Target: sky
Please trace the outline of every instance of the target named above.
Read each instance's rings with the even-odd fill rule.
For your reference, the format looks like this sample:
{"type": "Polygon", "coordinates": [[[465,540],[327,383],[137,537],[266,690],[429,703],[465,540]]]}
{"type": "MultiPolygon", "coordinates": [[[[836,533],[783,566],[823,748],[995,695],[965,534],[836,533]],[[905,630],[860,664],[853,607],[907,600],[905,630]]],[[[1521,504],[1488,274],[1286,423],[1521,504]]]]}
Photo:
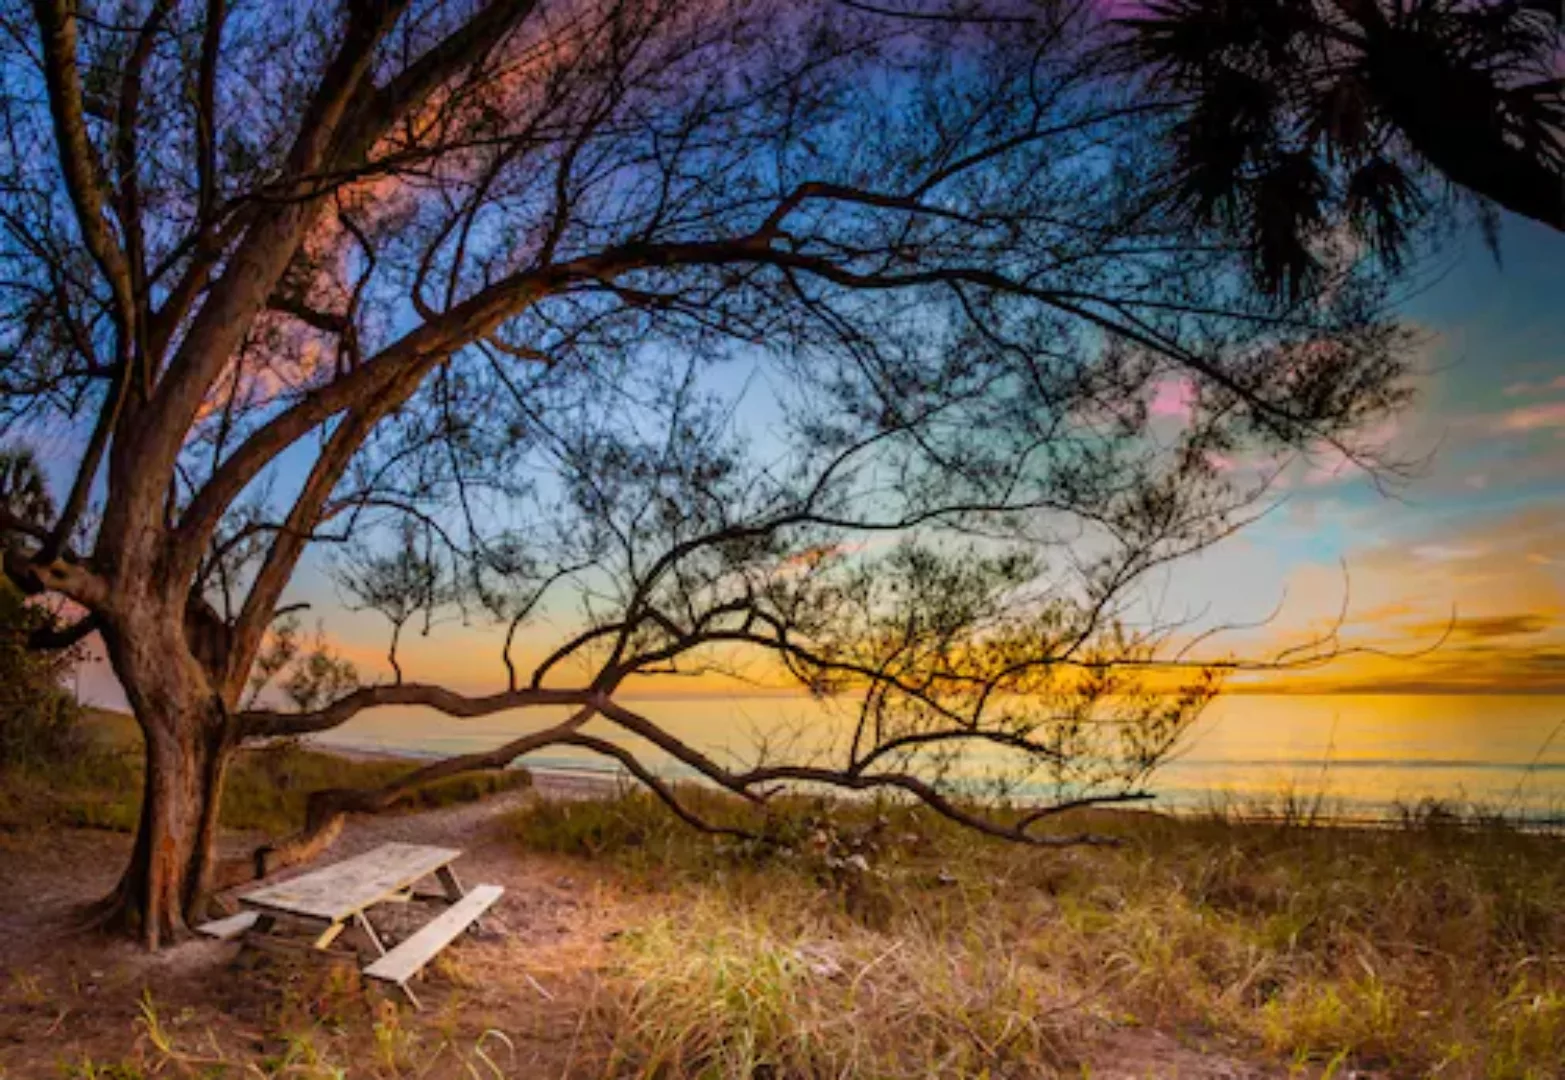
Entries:
{"type": "MultiPolygon", "coordinates": [[[[1425,270],[1401,303],[1405,319],[1421,333],[1416,401],[1378,433],[1395,457],[1414,464],[1410,478],[1388,489],[1328,456],[1299,463],[1278,485],[1276,504],[1261,521],[1154,583],[1164,612],[1200,613],[1204,624],[1255,624],[1214,639],[1213,650],[1260,660],[1336,627],[1345,655],[1319,668],[1242,674],[1229,687],[1240,692],[1565,694],[1565,288],[1565,236],[1528,221],[1506,219],[1499,262],[1476,235],[1468,237],[1425,270]]],[[[444,683],[469,692],[490,692],[504,685],[496,630],[448,622],[406,640],[399,655],[409,679],[444,683]]],[[[307,602],[337,647],[372,681],[388,677],[385,624],[374,614],[348,612],[318,563],[303,567],[286,600],[307,602]]],[[[89,700],[117,707],[123,698],[100,660],[82,670],[80,689],[89,700]]],[[[535,625],[521,645],[520,656],[541,656],[559,641],[567,615],[535,625]]],[[[679,681],[679,694],[756,692],[727,680],[679,681]]],[[[1175,385],[1154,402],[1154,411],[1179,412],[1181,391],[1175,385]]]]}
{"type": "MultiPolygon", "coordinates": [[[[1382,431],[1392,453],[1415,464],[1412,476],[1389,492],[1330,456],[1302,463],[1284,478],[1276,506],[1263,520],[1194,560],[1177,565],[1158,586],[1169,610],[1202,612],[1205,624],[1260,624],[1219,638],[1216,644],[1242,657],[1264,658],[1339,625],[1345,656],[1321,668],[1240,677],[1232,689],[1402,693],[1437,692],[1565,694],[1565,273],[1565,236],[1533,222],[1505,217],[1498,261],[1472,229],[1421,274],[1401,308],[1422,335],[1417,400],[1382,431]]],[[[496,631],[449,622],[407,640],[401,653],[409,677],[479,692],[497,689],[503,677],[496,631]]],[[[307,602],[335,643],[371,680],[388,677],[385,623],[376,615],[348,611],[317,561],[302,568],[285,602],[307,602]]],[[[122,699],[101,660],[83,671],[83,694],[109,705],[122,699]]],[[[539,657],[558,641],[565,617],[531,630],[521,652],[539,657]]],[[[1174,385],[1154,403],[1154,411],[1179,412],[1181,391],[1174,385]]],[[[1098,0],[1105,13],[1127,14],[1134,0],[1098,0]]],[[[731,694],[735,686],[713,682],[706,691],[731,694]]]]}
{"type": "Polygon", "coordinates": [[[1225,619],[1253,621],[1277,613],[1264,628],[1234,636],[1235,651],[1264,653],[1325,629],[1341,618],[1344,647],[1386,650],[1399,656],[1348,655],[1321,669],[1241,678],[1234,688],[1372,692],[1565,693],[1565,288],[1565,237],[1537,224],[1510,218],[1503,232],[1499,263],[1475,235],[1440,261],[1401,304],[1405,317],[1423,336],[1417,400],[1382,433],[1397,458],[1414,463],[1414,475],[1388,492],[1339,462],[1317,461],[1289,473],[1276,509],[1260,523],[1175,574],[1174,590],[1189,600],[1205,597],[1225,619]]]}
{"type": "MultiPolygon", "coordinates": [[[[1421,333],[1416,401],[1378,433],[1392,456],[1411,465],[1409,478],[1389,488],[1328,455],[1298,464],[1280,483],[1275,506],[1260,522],[1153,583],[1165,613],[1201,613],[1204,625],[1262,623],[1215,639],[1213,650],[1259,660],[1337,627],[1344,656],[1317,668],[1248,674],[1231,680],[1231,690],[1343,693],[1565,693],[1565,287],[1565,237],[1535,223],[1509,218],[1503,228],[1499,262],[1477,235],[1470,236],[1426,267],[1401,304],[1405,319],[1421,333]]],[[[413,638],[400,654],[412,678],[446,681],[474,691],[495,689],[501,672],[495,633],[448,623],[425,640],[413,638]]],[[[365,672],[384,673],[384,627],[373,617],[334,610],[332,586],[309,571],[297,591],[325,611],[334,637],[365,672]]],[[[540,656],[559,641],[560,626],[544,622],[529,634],[521,652],[540,656]]],[[[679,683],[678,693],[748,694],[752,689],[719,679],[679,683]]],[[[1153,409],[1178,410],[1176,386],[1153,409]]]]}

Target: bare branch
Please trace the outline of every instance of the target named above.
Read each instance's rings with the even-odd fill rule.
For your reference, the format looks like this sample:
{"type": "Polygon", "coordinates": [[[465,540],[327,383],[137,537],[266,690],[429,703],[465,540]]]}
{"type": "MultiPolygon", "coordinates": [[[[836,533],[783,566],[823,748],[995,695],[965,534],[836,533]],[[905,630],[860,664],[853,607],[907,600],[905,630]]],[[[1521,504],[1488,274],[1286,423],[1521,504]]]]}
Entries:
{"type": "Polygon", "coordinates": [[[42,627],[30,632],[27,643],[28,648],[53,651],[70,649],[84,640],[99,629],[98,619],[92,615],[87,615],[64,627],[42,627]]]}
{"type": "Polygon", "coordinates": [[[232,885],[251,878],[261,878],[316,856],[336,838],[348,813],[380,813],[429,783],[465,773],[503,768],[520,756],[572,736],[595,713],[591,706],[585,706],[561,723],[517,739],[491,751],[451,758],[420,768],[387,785],[371,791],[330,790],[314,793],[308,803],[306,824],[301,831],[274,844],[258,848],[249,862],[228,864],[219,874],[221,884],[232,885]]]}
{"type": "Polygon", "coordinates": [[[289,713],[264,710],[247,710],[235,716],[245,736],[259,738],[317,733],[339,726],[366,709],[391,705],[428,707],[451,717],[473,718],[524,707],[540,705],[594,705],[601,695],[591,690],[524,689],[476,697],[465,696],[440,686],[406,683],[401,685],[368,687],[353,692],[321,709],[306,713],[289,713]]]}
{"type": "Polygon", "coordinates": [[[73,7],[65,0],[35,0],[34,9],[40,25],[45,65],[44,70],[62,169],[84,243],[113,293],[121,351],[128,351],[136,320],[131,275],[124,252],[105,214],[107,201],[103,169],[89,138],[84,114],[77,54],[77,24],[73,7]]]}

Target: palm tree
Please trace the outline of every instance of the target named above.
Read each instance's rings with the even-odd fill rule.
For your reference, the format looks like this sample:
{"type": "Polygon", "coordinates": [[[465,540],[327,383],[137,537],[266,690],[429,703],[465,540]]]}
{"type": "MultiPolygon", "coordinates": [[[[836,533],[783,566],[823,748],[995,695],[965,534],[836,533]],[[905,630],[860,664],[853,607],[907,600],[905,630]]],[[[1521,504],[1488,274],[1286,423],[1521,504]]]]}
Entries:
{"type": "Polygon", "coordinates": [[[33,451],[28,447],[0,448],[0,514],[11,518],[14,522],[40,526],[48,522],[54,515],[54,507],[45,478],[33,451]]]}
{"type": "Polygon", "coordinates": [[[1492,242],[1496,204],[1565,232],[1565,17],[1557,0],[1147,0],[1117,24],[1128,33],[1115,45],[1151,84],[1171,94],[1180,110],[1171,131],[1172,158],[1168,189],[1176,207],[1202,225],[1222,227],[1247,243],[1259,283],[1273,293],[1296,297],[1321,266],[1320,247],[1343,229],[1396,270],[1421,226],[1435,221],[1430,212],[1459,200],[1475,204],[1492,242]]]}

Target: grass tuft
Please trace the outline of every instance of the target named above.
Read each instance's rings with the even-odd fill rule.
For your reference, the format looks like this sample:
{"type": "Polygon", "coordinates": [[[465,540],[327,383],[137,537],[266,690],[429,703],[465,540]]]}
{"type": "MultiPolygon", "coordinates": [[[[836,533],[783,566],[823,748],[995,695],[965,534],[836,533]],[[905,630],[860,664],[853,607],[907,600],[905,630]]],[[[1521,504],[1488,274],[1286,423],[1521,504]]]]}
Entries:
{"type": "Polygon", "coordinates": [[[954,955],[939,942],[771,922],[769,912],[739,914],[715,897],[707,897],[675,916],[660,918],[624,937],[620,953],[616,1056],[637,1075],[783,1077],[913,1075],[971,1076],[1051,1073],[1066,1063],[1060,988],[1043,970],[975,941],[971,951],[954,955]]]}

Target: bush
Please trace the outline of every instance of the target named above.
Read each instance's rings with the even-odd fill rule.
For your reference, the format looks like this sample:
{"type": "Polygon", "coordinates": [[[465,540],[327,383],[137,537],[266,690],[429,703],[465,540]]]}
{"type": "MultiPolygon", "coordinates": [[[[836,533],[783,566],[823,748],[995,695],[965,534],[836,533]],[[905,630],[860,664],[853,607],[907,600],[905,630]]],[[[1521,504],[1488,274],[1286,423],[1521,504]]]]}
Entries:
{"type": "Polygon", "coordinates": [[[66,760],[85,752],[88,740],[81,725],[82,711],[75,699],[62,685],[80,658],[76,650],[40,652],[28,648],[28,638],[35,630],[51,628],[55,618],[50,612],[30,603],[10,584],[0,580],[0,768],[33,767],[66,760]]]}

